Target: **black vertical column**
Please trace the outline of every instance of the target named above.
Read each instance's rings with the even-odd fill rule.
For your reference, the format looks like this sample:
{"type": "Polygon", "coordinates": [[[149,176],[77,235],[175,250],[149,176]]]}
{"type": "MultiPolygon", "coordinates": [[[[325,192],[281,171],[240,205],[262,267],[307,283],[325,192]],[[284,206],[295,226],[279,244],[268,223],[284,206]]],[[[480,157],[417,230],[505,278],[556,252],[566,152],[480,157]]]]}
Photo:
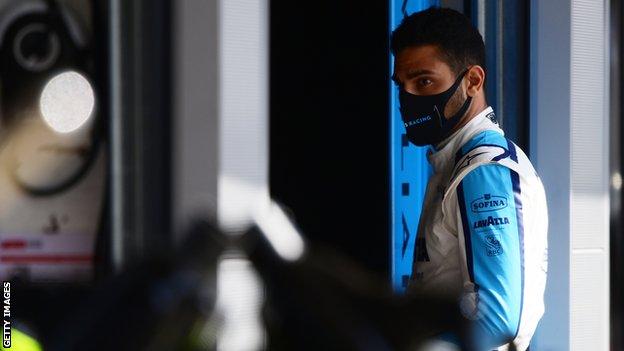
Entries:
{"type": "Polygon", "coordinates": [[[621,263],[624,252],[624,239],[622,221],[622,164],[624,164],[622,137],[624,133],[624,124],[621,122],[622,118],[624,93],[621,88],[624,80],[624,72],[621,68],[623,50],[622,39],[624,8],[620,1],[610,1],[610,20],[610,53],[610,104],[610,173],[612,177],[610,184],[610,278],[611,293],[610,295],[611,309],[611,349],[619,350],[624,348],[624,270],[621,263]]]}
{"type": "Polygon", "coordinates": [[[387,275],[389,267],[389,206],[389,148],[388,1],[363,2],[354,0],[342,1],[323,0],[308,2],[272,1],[270,12],[270,184],[272,195],[290,208],[306,237],[313,242],[329,245],[347,254],[369,268],[387,275]]]}
{"type": "Polygon", "coordinates": [[[171,241],[170,177],[171,169],[170,141],[171,99],[170,59],[171,5],[169,0],[139,0],[131,1],[109,0],[110,18],[110,102],[111,121],[109,128],[111,148],[110,161],[111,179],[110,186],[111,252],[114,266],[118,269],[137,259],[168,248],[171,241]]]}

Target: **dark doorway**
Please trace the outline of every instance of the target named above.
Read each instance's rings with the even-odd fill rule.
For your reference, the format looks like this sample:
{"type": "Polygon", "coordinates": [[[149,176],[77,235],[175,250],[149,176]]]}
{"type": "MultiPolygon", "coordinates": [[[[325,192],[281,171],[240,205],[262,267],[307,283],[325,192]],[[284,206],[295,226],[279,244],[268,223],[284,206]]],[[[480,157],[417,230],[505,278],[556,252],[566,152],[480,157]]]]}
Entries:
{"type": "Polygon", "coordinates": [[[322,0],[311,2],[271,2],[270,89],[270,183],[272,195],[291,209],[301,229],[310,241],[331,246],[345,253],[367,267],[384,275],[389,275],[389,125],[388,121],[389,105],[388,2],[384,1],[371,2],[322,0]]]}

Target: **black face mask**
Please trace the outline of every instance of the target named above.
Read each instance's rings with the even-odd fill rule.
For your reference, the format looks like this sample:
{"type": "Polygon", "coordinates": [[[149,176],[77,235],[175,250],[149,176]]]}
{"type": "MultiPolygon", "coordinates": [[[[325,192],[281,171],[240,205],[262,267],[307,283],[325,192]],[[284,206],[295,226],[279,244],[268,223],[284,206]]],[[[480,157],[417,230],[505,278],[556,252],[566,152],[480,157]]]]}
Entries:
{"type": "Polygon", "coordinates": [[[400,110],[409,141],[418,146],[430,145],[434,145],[448,137],[452,129],[458,124],[470,105],[472,98],[469,96],[457,113],[448,119],[444,115],[444,110],[448,102],[452,96],[457,90],[467,70],[460,75],[452,86],[447,90],[441,93],[433,95],[412,95],[400,87],[399,92],[400,110]]]}

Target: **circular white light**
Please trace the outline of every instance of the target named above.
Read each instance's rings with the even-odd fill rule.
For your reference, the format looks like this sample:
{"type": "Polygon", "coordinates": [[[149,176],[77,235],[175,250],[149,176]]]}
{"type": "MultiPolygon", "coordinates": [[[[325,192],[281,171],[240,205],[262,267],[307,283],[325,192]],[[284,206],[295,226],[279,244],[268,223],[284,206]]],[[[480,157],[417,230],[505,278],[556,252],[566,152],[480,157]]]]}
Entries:
{"type": "Polygon", "coordinates": [[[40,98],[40,107],[43,118],[48,125],[54,130],[61,133],[69,133],[81,127],[90,117],[93,111],[95,101],[93,88],[87,79],[82,75],[74,71],[67,71],[59,74],[53,78],[45,85],[40,98]]]}

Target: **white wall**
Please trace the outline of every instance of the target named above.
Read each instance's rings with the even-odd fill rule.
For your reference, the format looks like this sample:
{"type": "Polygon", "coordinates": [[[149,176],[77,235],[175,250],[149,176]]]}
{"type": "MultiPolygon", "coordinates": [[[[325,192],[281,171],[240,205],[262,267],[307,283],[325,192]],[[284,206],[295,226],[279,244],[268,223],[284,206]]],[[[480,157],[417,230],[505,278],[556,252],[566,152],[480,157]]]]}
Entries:
{"type": "Polygon", "coordinates": [[[549,207],[549,270],[546,297],[546,312],[534,339],[533,348],[537,350],[609,350],[609,281],[608,122],[608,0],[531,0],[531,156],[546,188],[549,207]]]}

